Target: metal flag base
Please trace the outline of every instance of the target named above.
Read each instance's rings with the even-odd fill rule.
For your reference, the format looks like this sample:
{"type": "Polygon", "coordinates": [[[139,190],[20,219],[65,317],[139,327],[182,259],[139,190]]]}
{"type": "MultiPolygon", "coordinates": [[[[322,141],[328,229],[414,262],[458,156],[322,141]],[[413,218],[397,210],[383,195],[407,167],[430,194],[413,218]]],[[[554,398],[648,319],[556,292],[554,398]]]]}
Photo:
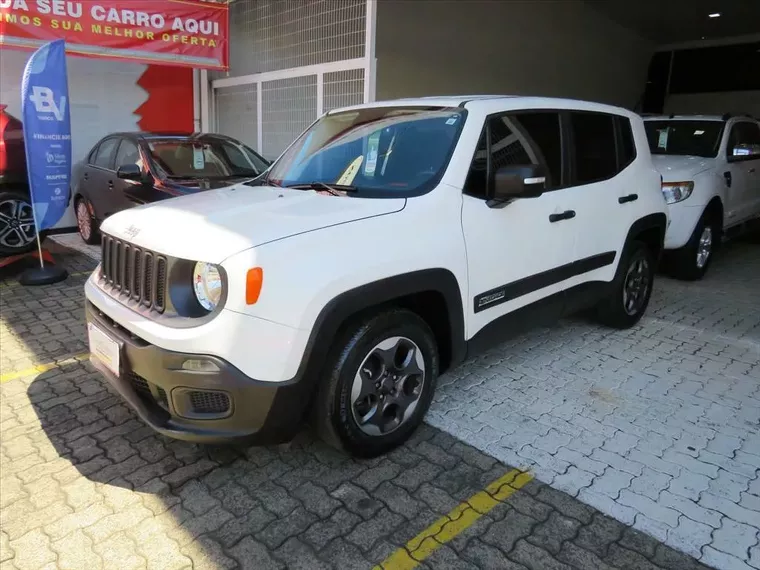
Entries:
{"type": "Polygon", "coordinates": [[[24,270],[19,279],[19,283],[24,286],[37,286],[57,283],[65,280],[68,276],[68,272],[63,268],[52,264],[48,264],[43,267],[35,267],[24,270]]]}

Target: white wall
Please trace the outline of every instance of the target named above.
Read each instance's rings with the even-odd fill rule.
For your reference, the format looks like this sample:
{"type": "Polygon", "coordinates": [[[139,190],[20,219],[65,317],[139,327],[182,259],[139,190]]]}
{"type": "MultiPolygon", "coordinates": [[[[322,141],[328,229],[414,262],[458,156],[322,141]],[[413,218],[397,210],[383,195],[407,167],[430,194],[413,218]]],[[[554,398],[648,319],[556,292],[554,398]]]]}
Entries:
{"type": "Polygon", "coordinates": [[[377,27],[377,99],[438,94],[489,93],[524,94],[578,98],[616,104],[632,108],[643,94],[649,61],[656,46],[576,0],[379,0],[377,27]]]}

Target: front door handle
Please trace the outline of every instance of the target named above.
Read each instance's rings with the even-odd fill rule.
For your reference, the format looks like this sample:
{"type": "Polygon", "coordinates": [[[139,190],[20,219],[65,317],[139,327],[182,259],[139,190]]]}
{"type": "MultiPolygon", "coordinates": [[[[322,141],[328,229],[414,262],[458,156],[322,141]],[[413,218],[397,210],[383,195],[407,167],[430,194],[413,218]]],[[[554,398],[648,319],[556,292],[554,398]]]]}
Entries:
{"type": "Polygon", "coordinates": [[[618,198],[618,203],[622,204],[635,201],[639,198],[637,194],[629,194],[629,195],[621,197],[618,198]]]}
{"type": "Polygon", "coordinates": [[[756,169],[753,167],[751,167],[748,172],[751,173],[749,174],[755,173],[756,169]]]}
{"type": "Polygon", "coordinates": [[[109,190],[113,190],[114,188],[114,184],[112,180],[109,180],[108,182],[108,186],[109,190]]]}
{"type": "Polygon", "coordinates": [[[551,214],[549,217],[549,222],[554,223],[560,221],[574,218],[576,214],[575,211],[569,210],[558,214],[551,214]]]}
{"type": "Polygon", "coordinates": [[[88,181],[89,177],[88,173],[84,173],[83,175],[83,179],[88,181]]]}

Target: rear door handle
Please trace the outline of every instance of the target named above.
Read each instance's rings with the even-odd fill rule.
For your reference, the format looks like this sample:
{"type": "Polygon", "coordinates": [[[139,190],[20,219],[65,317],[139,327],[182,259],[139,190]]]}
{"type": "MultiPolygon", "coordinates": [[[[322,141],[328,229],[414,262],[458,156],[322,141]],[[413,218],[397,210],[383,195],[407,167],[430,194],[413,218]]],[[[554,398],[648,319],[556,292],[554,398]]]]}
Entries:
{"type": "Polygon", "coordinates": [[[753,167],[749,169],[749,173],[755,173],[756,169],[753,167]]]}
{"type": "Polygon", "coordinates": [[[108,182],[108,186],[109,190],[113,190],[114,186],[114,184],[112,180],[109,180],[108,182]]]}
{"type": "Polygon", "coordinates": [[[549,217],[549,222],[554,223],[560,221],[574,218],[576,214],[575,211],[569,210],[559,214],[551,214],[549,217]]]}
{"type": "Polygon", "coordinates": [[[88,172],[87,174],[86,171],[83,175],[83,179],[86,180],[90,179],[89,178],[88,172]]]}
{"type": "Polygon", "coordinates": [[[619,203],[622,204],[635,201],[639,198],[637,194],[630,194],[630,195],[619,197],[618,200],[619,203]]]}
{"type": "Polygon", "coordinates": [[[726,183],[727,187],[731,188],[732,184],[732,175],[730,171],[726,171],[728,172],[724,172],[724,176],[726,183]]]}

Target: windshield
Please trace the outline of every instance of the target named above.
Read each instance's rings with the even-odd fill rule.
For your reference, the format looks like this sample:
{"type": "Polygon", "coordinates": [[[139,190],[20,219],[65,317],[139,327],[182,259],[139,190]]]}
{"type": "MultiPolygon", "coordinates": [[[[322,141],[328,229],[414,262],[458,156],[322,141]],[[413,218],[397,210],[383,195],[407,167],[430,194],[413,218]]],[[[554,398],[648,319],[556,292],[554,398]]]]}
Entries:
{"type": "Polygon", "coordinates": [[[219,139],[185,140],[170,139],[168,140],[149,140],[148,145],[152,160],[161,177],[182,179],[193,178],[209,178],[214,179],[244,177],[256,177],[266,170],[268,164],[250,149],[241,143],[219,139]]]}
{"type": "Polygon", "coordinates": [[[328,184],[352,188],[354,196],[375,197],[394,197],[416,195],[430,190],[441,178],[455,147],[466,113],[465,109],[434,107],[380,107],[341,112],[322,117],[293,144],[272,167],[266,179],[256,183],[272,184],[283,186],[328,184]]]}
{"type": "Polygon", "coordinates": [[[705,157],[717,157],[724,125],[723,121],[660,120],[644,121],[649,144],[652,154],[671,155],[685,155],[705,157]]]}

